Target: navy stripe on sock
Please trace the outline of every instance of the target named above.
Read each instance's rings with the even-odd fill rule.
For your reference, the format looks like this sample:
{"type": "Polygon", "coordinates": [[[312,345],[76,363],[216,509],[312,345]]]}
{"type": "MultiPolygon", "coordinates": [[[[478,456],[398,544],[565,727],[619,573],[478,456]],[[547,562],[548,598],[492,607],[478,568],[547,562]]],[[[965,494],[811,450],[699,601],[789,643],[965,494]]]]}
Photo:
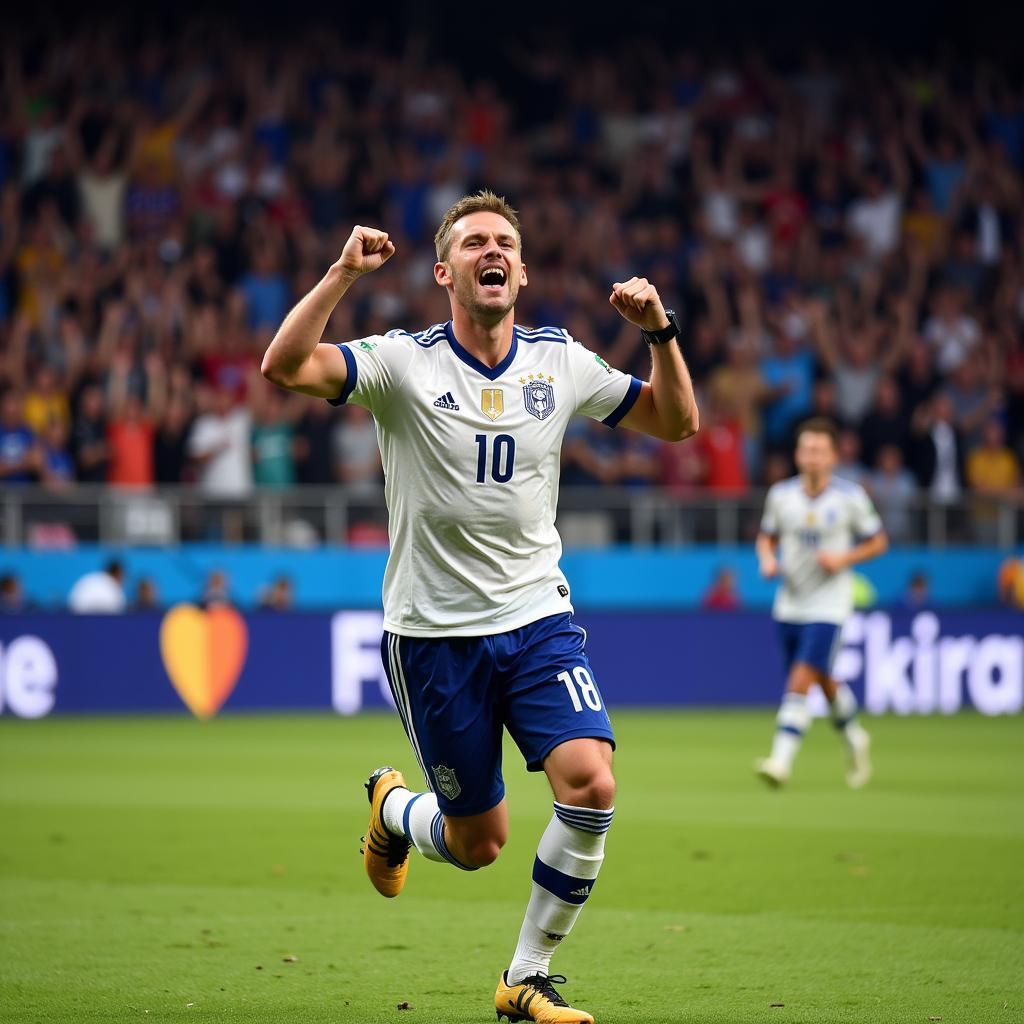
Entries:
{"type": "Polygon", "coordinates": [[[604,833],[609,830],[615,810],[601,810],[563,805],[555,801],[554,810],[556,817],[566,825],[596,834],[604,833]]]}
{"type": "Polygon", "coordinates": [[[426,793],[418,793],[411,798],[407,803],[403,813],[402,828],[403,832],[406,837],[411,839],[410,824],[410,816],[413,805],[419,799],[426,793]]]}
{"type": "Polygon", "coordinates": [[[614,809],[596,809],[562,804],[556,801],[553,805],[556,812],[564,812],[570,815],[574,816],[599,820],[610,820],[614,813],[614,809]]]}
{"type": "Polygon", "coordinates": [[[599,816],[583,814],[562,808],[557,808],[554,813],[562,818],[570,818],[575,820],[584,821],[593,824],[600,825],[609,823],[611,820],[611,815],[603,815],[599,816]]]}
{"type": "Polygon", "coordinates": [[[798,737],[802,737],[804,731],[792,725],[778,725],[778,731],[789,733],[798,737]]]}
{"type": "Polygon", "coordinates": [[[588,899],[596,883],[596,879],[587,879],[570,876],[544,863],[538,856],[535,860],[533,872],[533,881],[564,902],[580,906],[588,899]]]}
{"type": "Polygon", "coordinates": [[[558,815],[560,821],[568,827],[594,834],[604,834],[610,829],[610,822],[606,824],[595,824],[566,818],[560,815],[558,815]]]}
{"type": "Polygon", "coordinates": [[[451,853],[447,846],[444,834],[444,815],[439,811],[431,821],[431,837],[435,848],[441,856],[451,864],[464,871],[473,871],[478,869],[462,863],[451,853]]]}
{"type": "Polygon", "coordinates": [[[590,834],[599,835],[603,835],[609,830],[610,826],[596,826],[570,821],[560,819],[565,826],[590,834]]]}
{"type": "Polygon", "coordinates": [[[854,716],[843,719],[834,719],[833,723],[836,729],[841,730],[845,729],[848,724],[853,720],[854,716]]]}
{"type": "Polygon", "coordinates": [[[555,809],[582,816],[598,818],[608,818],[614,814],[614,809],[601,809],[562,804],[562,803],[555,801],[553,805],[555,809]]]}

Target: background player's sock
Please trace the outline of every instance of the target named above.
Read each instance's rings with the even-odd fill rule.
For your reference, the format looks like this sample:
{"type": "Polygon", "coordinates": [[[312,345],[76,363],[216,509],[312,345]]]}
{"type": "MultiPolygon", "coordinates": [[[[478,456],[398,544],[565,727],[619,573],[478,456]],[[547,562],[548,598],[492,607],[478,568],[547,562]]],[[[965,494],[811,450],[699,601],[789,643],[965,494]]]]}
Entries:
{"type": "Polygon", "coordinates": [[[532,891],[515,953],[507,975],[509,985],[535,974],[547,975],[551,958],[563,938],[568,934],[592,890],[603,860],[606,833],[611,823],[613,811],[571,806],[554,802],[555,812],[540,841],[534,866],[532,891]]]}
{"type": "Polygon", "coordinates": [[[839,681],[836,685],[836,693],[830,704],[830,714],[836,729],[842,732],[848,745],[852,745],[857,735],[863,731],[856,717],[858,706],[856,699],[849,686],[845,683],[839,681]]]}
{"type": "Polygon", "coordinates": [[[810,724],[810,715],[805,694],[787,692],[782,701],[776,720],[776,729],[770,759],[788,770],[799,749],[803,736],[810,724]]]}
{"type": "Polygon", "coordinates": [[[430,792],[413,793],[404,789],[394,789],[386,797],[382,811],[385,827],[395,835],[405,835],[425,858],[438,862],[447,862],[464,870],[476,870],[459,861],[448,849],[444,828],[444,818],[438,807],[436,796],[430,792]]]}

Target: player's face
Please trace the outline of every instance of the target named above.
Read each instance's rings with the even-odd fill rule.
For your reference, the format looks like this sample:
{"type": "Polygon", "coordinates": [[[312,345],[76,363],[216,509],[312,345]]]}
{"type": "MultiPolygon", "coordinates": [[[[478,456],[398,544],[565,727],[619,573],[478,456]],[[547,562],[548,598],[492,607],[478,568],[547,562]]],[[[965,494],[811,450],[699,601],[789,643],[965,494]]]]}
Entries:
{"type": "Polygon", "coordinates": [[[501,215],[490,212],[478,212],[466,216],[454,224],[447,260],[435,265],[435,278],[439,284],[450,289],[453,303],[457,303],[475,319],[486,324],[497,324],[513,309],[520,287],[527,284],[526,267],[522,260],[518,239],[512,225],[501,215]]]}
{"type": "Polygon", "coordinates": [[[828,434],[807,431],[801,434],[798,440],[795,455],[795,462],[800,473],[815,478],[826,476],[832,471],[836,461],[836,451],[831,438],[828,434]]]}

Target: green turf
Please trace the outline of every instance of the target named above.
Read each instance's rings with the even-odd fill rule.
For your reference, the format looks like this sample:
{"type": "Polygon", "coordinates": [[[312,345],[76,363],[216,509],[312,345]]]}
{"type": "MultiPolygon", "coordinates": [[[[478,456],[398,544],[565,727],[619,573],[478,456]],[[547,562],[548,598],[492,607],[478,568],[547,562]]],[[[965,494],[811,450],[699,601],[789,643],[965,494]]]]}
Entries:
{"type": "MultiPolygon", "coordinates": [[[[512,837],[497,865],[471,875],[415,858],[406,892],[393,902],[375,896],[363,874],[357,844],[367,816],[361,779],[382,760],[413,766],[395,719],[368,715],[354,720],[323,717],[230,717],[202,724],[185,718],[0,720],[0,1022],[379,1022],[481,1022],[493,1020],[492,992],[517,935],[536,841],[551,811],[543,780],[508,758],[512,837]]],[[[837,740],[823,723],[811,732],[788,792],[761,791],[749,765],[770,739],[771,713],[618,713],[620,796],[605,867],[594,896],[554,965],[572,979],[566,993],[604,1024],[635,1022],[1024,1022],[1024,719],[939,718],[874,721],[877,780],[862,793],[844,789],[837,740]]]]}

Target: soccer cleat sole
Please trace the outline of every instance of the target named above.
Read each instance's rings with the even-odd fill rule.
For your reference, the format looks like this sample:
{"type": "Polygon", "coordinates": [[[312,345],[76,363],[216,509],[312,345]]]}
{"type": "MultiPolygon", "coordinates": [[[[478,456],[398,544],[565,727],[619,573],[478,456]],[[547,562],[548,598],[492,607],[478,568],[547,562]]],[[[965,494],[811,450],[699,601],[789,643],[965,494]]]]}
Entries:
{"type": "MultiPolygon", "coordinates": [[[[511,1014],[501,1011],[496,1011],[497,1022],[507,1021],[510,1024],[517,1024],[524,1021],[534,1021],[532,1017],[515,1014],[511,1014]]],[[[594,1018],[580,1016],[574,1021],[566,1019],[562,1024],[588,1024],[594,1018]]]]}
{"type": "MultiPolygon", "coordinates": [[[[517,1014],[512,1014],[500,1010],[496,1012],[496,1018],[498,1022],[506,1021],[510,1024],[517,1024],[524,1021],[534,1021],[534,1018],[517,1014]]],[[[562,1021],[561,1024],[590,1024],[594,1017],[589,1016],[578,1016],[575,1021],[568,1018],[562,1021]]]]}

